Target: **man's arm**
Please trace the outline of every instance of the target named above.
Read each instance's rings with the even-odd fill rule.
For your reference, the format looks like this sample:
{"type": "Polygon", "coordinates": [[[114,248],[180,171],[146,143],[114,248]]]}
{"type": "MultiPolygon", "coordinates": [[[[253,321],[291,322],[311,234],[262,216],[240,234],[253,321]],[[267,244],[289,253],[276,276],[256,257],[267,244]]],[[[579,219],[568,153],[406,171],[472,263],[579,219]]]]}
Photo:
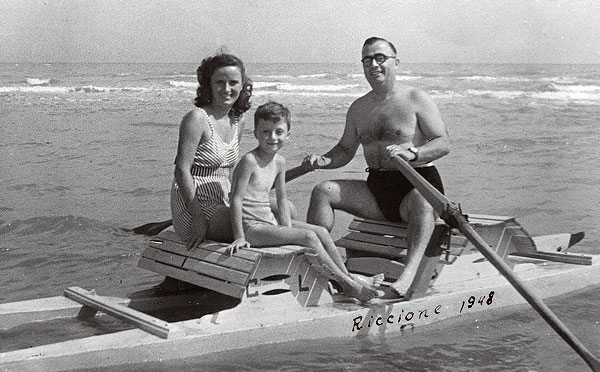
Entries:
{"type": "Polygon", "coordinates": [[[417,125],[421,131],[428,140],[425,144],[418,146],[418,159],[419,163],[426,163],[440,158],[446,155],[450,152],[450,142],[447,129],[437,106],[431,98],[424,92],[420,90],[416,90],[410,95],[416,107],[417,125]]]}
{"type": "Polygon", "coordinates": [[[396,155],[416,166],[430,162],[440,158],[448,154],[450,150],[450,142],[447,130],[440,113],[436,105],[428,95],[422,91],[415,89],[410,93],[409,98],[413,106],[417,121],[413,141],[398,145],[394,144],[386,147],[387,154],[391,158],[396,155]],[[414,148],[415,146],[418,150],[416,154],[408,149],[414,148]],[[421,138],[420,142],[417,138],[421,138]]]}

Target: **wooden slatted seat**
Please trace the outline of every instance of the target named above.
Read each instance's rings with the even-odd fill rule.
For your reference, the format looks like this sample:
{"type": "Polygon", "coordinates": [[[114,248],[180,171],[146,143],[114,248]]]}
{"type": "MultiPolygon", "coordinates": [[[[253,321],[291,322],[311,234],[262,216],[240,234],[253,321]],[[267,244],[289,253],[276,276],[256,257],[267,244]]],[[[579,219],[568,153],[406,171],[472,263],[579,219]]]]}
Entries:
{"type": "MultiPolygon", "coordinates": [[[[406,257],[407,239],[407,229],[405,224],[354,218],[349,227],[349,233],[335,242],[338,247],[346,248],[347,266],[349,271],[367,275],[384,274],[387,281],[394,281],[399,277],[403,269],[406,257]]],[[[440,220],[436,224],[433,234],[417,272],[416,279],[406,297],[413,298],[422,297],[426,292],[432,277],[436,277],[439,273],[439,263],[444,251],[441,247],[451,239],[449,227],[440,220]]],[[[448,255],[447,260],[453,260],[448,255]]]]}
{"type": "MultiPolygon", "coordinates": [[[[354,218],[349,227],[349,232],[336,242],[336,246],[346,248],[347,264],[349,271],[372,275],[383,272],[387,281],[394,281],[400,276],[405,264],[407,248],[407,224],[354,218]]],[[[461,254],[475,249],[458,231],[447,226],[442,220],[438,219],[433,233],[417,273],[416,279],[408,293],[408,297],[416,298],[424,296],[432,281],[436,279],[445,265],[450,264],[461,254]]],[[[529,234],[513,217],[503,216],[477,215],[469,215],[468,219],[471,224],[478,232],[502,258],[506,259],[511,252],[535,252],[535,244],[529,234]]]]}
{"type": "Polygon", "coordinates": [[[318,268],[312,268],[305,256],[306,248],[292,245],[274,247],[241,249],[233,255],[225,254],[228,243],[223,243],[207,241],[195,250],[188,250],[173,230],[165,230],[149,242],[138,263],[138,267],[237,298],[254,297],[263,294],[267,295],[290,292],[302,306],[312,306],[318,303],[324,290],[328,287],[326,278],[317,274],[318,268]]]}

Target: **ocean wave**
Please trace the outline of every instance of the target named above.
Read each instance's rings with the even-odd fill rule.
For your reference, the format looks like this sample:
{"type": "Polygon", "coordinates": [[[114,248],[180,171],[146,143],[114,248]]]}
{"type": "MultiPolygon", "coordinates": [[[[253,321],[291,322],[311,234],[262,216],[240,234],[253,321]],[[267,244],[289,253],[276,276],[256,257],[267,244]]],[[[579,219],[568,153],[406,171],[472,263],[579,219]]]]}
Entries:
{"type": "Polygon", "coordinates": [[[495,76],[477,75],[472,76],[467,76],[457,77],[458,80],[472,81],[491,82],[528,82],[532,80],[530,78],[522,77],[515,77],[495,76]]]}
{"type": "Polygon", "coordinates": [[[524,96],[527,93],[523,91],[505,91],[483,90],[467,89],[465,92],[466,95],[473,96],[479,96],[489,98],[508,99],[512,99],[524,96]]]}
{"type": "Polygon", "coordinates": [[[45,79],[31,78],[27,78],[26,81],[27,84],[34,86],[47,85],[50,83],[51,79],[45,79]]]}
{"type": "Polygon", "coordinates": [[[600,86],[596,85],[567,85],[561,84],[551,83],[547,86],[549,91],[565,92],[578,93],[600,93],[600,86]]]}
{"type": "Polygon", "coordinates": [[[174,87],[181,88],[191,88],[196,89],[198,86],[198,82],[180,81],[174,80],[170,80],[169,83],[169,85],[174,87]]]}
{"type": "Polygon", "coordinates": [[[254,94],[261,90],[267,91],[294,92],[335,92],[349,91],[362,86],[358,84],[295,84],[277,81],[278,82],[258,82],[254,82],[254,94]]]}
{"type": "Polygon", "coordinates": [[[396,75],[396,80],[399,81],[408,81],[417,80],[422,78],[422,76],[412,76],[402,75],[398,75],[397,77],[396,75]]]}
{"type": "Polygon", "coordinates": [[[37,85],[32,85],[30,86],[0,86],[0,93],[38,93],[42,94],[77,93],[98,93],[131,92],[143,92],[151,89],[144,87],[106,87],[89,85],[87,86],[59,86],[37,85]]]}
{"type": "Polygon", "coordinates": [[[334,92],[347,90],[355,88],[361,85],[355,84],[341,84],[337,85],[331,84],[304,85],[292,84],[288,83],[284,83],[277,86],[278,90],[287,91],[303,91],[326,92],[334,92]]]}
{"type": "Polygon", "coordinates": [[[253,96],[262,96],[275,94],[280,95],[291,95],[309,97],[348,97],[357,98],[365,94],[365,92],[326,92],[304,91],[272,91],[266,90],[260,91],[253,91],[253,96]]]}

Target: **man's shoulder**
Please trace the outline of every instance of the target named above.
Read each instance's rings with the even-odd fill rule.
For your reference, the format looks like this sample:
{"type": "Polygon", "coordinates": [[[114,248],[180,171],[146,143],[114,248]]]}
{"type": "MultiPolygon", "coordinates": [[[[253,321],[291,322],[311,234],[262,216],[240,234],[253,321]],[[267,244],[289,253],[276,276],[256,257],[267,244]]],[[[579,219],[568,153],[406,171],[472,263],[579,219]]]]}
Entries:
{"type": "Polygon", "coordinates": [[[430,99],[428,94],[426,92],[419,88],[411,86],[404,86],[401,92],[399,93],[406,99],[407,99],[412,102],[417,103],[425,101],[430,99]]]}
{"type": "Polygon", "coordinates": [[[373,93],[371,91],[353,101],[349,108],[349,111],[356,110],[360,110],[365,106],[370,105],[372,100],[371,97],[373,93]]]}

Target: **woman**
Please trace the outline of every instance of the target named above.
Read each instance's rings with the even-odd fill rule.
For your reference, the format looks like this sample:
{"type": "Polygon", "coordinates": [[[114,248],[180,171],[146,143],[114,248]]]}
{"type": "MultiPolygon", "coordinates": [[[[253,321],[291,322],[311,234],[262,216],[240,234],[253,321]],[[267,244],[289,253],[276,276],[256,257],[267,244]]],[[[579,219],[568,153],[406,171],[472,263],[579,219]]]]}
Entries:
{"type": "Polygon", "coordinates": [[[230,173],[238,159],[239,151],[239,144],[243,131],[243,113],[249,109],[252,84],[245,74],[245,69],[241,60],[231,54],[219,54],[203,60],[197,70],[199,86],[195,103],[196,108],[187,113],[180,124],[179,138],[171,196],[171,208],[174,230],[187,244],[188,249],[195,249],[206,239],[231,242],[233,236],[229,214],[230,173]]]}

